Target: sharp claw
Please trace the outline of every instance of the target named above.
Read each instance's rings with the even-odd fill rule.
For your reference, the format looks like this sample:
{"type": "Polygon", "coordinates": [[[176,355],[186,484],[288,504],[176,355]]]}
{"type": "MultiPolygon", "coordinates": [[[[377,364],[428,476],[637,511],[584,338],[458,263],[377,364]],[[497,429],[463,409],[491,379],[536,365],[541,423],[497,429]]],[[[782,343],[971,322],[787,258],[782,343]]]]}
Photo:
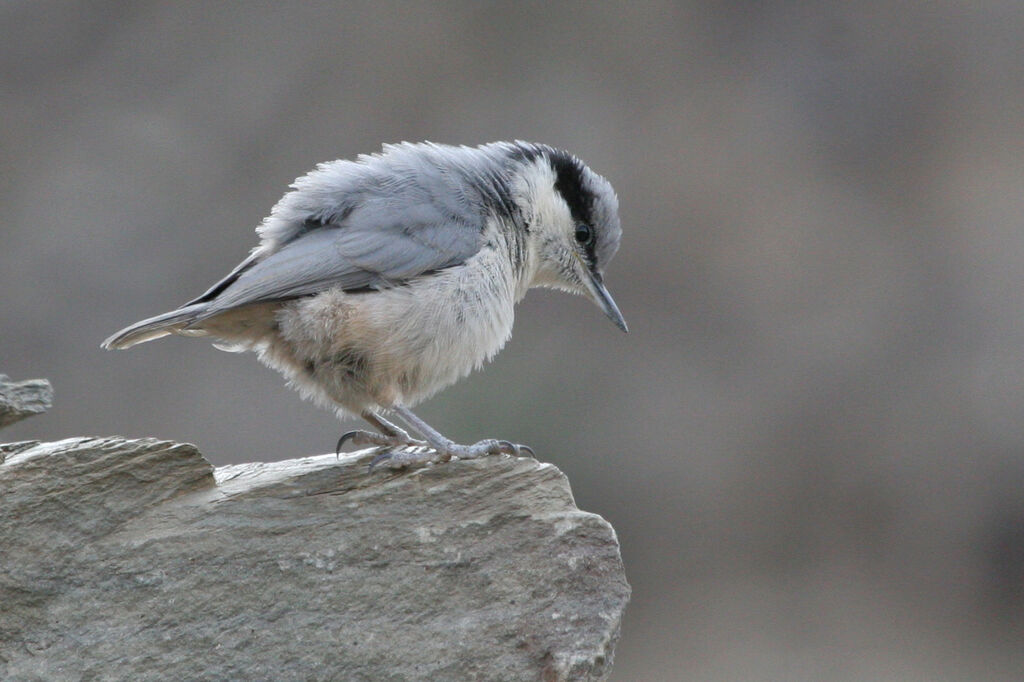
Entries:
{"type": "Polygon", "coordinates": [[[340,457],[340,453],[342,448],[347,440],[354,438],[358,433],[358,431],[350,431],[343,434],[339,439],[336,446],[336,457],[340,457]]]}
{"type": "Polygon", "coordinates": [[[525,453],[528,453],[531,457],[535,457],[535,452],[529,446],[516,444],[506,440],[499,440],[498,443],[499,450],[497,451],[517,456],[521,456],[525,453]]]}

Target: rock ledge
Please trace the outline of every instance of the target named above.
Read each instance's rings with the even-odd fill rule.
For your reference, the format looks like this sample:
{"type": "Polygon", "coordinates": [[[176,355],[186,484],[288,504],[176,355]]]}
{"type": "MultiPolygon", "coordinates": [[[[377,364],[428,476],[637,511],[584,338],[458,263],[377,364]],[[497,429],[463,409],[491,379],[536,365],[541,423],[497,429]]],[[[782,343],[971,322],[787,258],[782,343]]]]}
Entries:
{"type": "Polygon", "coordinates": [[[4,552],[0,582],[0,675],[3,680],[117,679],[288,679],[405,680],[424,679],[567,680],[607,678],[629,592],[614,531],[604,519],[576,508],[565,476],[556,467],[527,458],[492,457],[405,472],[367,471],[369,452],[213,468],[192,445],[150,439],[130,440],[114,437],[0,445],[0,536],[4,552]]]}

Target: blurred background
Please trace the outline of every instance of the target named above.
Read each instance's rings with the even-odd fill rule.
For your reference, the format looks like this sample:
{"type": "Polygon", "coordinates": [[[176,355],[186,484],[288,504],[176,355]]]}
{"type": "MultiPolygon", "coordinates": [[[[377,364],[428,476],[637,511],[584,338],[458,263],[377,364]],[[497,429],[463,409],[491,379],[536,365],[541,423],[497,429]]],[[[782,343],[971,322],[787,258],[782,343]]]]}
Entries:
{"type": "Polygon", "coordinates": [[[345,425],[292,392],[252,356],[221,353],[202,341],[173,338],[116,354],[98,349],[105,336],[135,320],[176,307],[227,273],[257,243],[253,229],[294,179],[319,162],[379,150],[382,141],[419,140],[472,144],[519,137],[570,149],[612,181],[620,196],[624,238],[606,279],[632,329],[624,336],[584,299],[538,289],[519,306],[514,338],[492,365],[426,403],[419,413],[458,441],[498,436],[529,444],[568,474],[580,508],[602,514],[616,527],[634,592],[616,657],[615,680],[1011,680],[1024,668],[1024,190],[1024,4],[1009,2],[369,3],[35,2],[0,2],[0,207],[0,370],[15,379],[49,377],[57,390],[52,411],[4,431],[4,440],[119,434],[191,441],[216,465],[329,452],[345,425]]]}

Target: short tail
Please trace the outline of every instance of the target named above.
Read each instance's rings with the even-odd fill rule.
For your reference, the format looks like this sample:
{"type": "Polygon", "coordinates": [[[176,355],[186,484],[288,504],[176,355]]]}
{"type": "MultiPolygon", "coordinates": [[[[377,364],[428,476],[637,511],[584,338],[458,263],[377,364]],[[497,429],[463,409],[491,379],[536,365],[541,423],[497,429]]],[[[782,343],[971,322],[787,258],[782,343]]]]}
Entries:
{"type": "Polygon", "coordinates": [[[194,335],[203,335],[201,331],[186,330],[188,325],[200,319],[202,312],[206,309],[206,304],[194,304],[150,318],[138,322],[116,333],[104,341],[101,345],[103,349],[123,349],[174,333],[182,333],[194,335]]]}

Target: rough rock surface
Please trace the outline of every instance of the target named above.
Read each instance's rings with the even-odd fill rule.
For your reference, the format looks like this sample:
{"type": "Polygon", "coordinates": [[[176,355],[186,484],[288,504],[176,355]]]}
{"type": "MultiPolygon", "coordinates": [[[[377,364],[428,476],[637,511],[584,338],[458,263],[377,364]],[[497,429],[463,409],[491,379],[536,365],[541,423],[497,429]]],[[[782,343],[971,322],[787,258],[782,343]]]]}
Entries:
{"type": "Polygon", "coordinates": [[[0,467],[0,680],[128,679],[287,680],[435,680],[604,679],[610,672],[613,650],[629,593],[613,528],[600,517],[576,509],[565,476],[554,467],[528,458],[497,456],[405,472],[367,471],[368,453],[213,468],[192,445],[147,439],[78,438],[49,443],[18,443],[1,446],[7,457],[0,467]]]}
{"type": "Polygon", "coordinates": [[[0,428],[11,424],[32,415],[44,412],[52,405],[53,393],[51,384],[46,379],[36,379],[19,382],[11,382],[6,375],[0,374],[0,428]]]}

